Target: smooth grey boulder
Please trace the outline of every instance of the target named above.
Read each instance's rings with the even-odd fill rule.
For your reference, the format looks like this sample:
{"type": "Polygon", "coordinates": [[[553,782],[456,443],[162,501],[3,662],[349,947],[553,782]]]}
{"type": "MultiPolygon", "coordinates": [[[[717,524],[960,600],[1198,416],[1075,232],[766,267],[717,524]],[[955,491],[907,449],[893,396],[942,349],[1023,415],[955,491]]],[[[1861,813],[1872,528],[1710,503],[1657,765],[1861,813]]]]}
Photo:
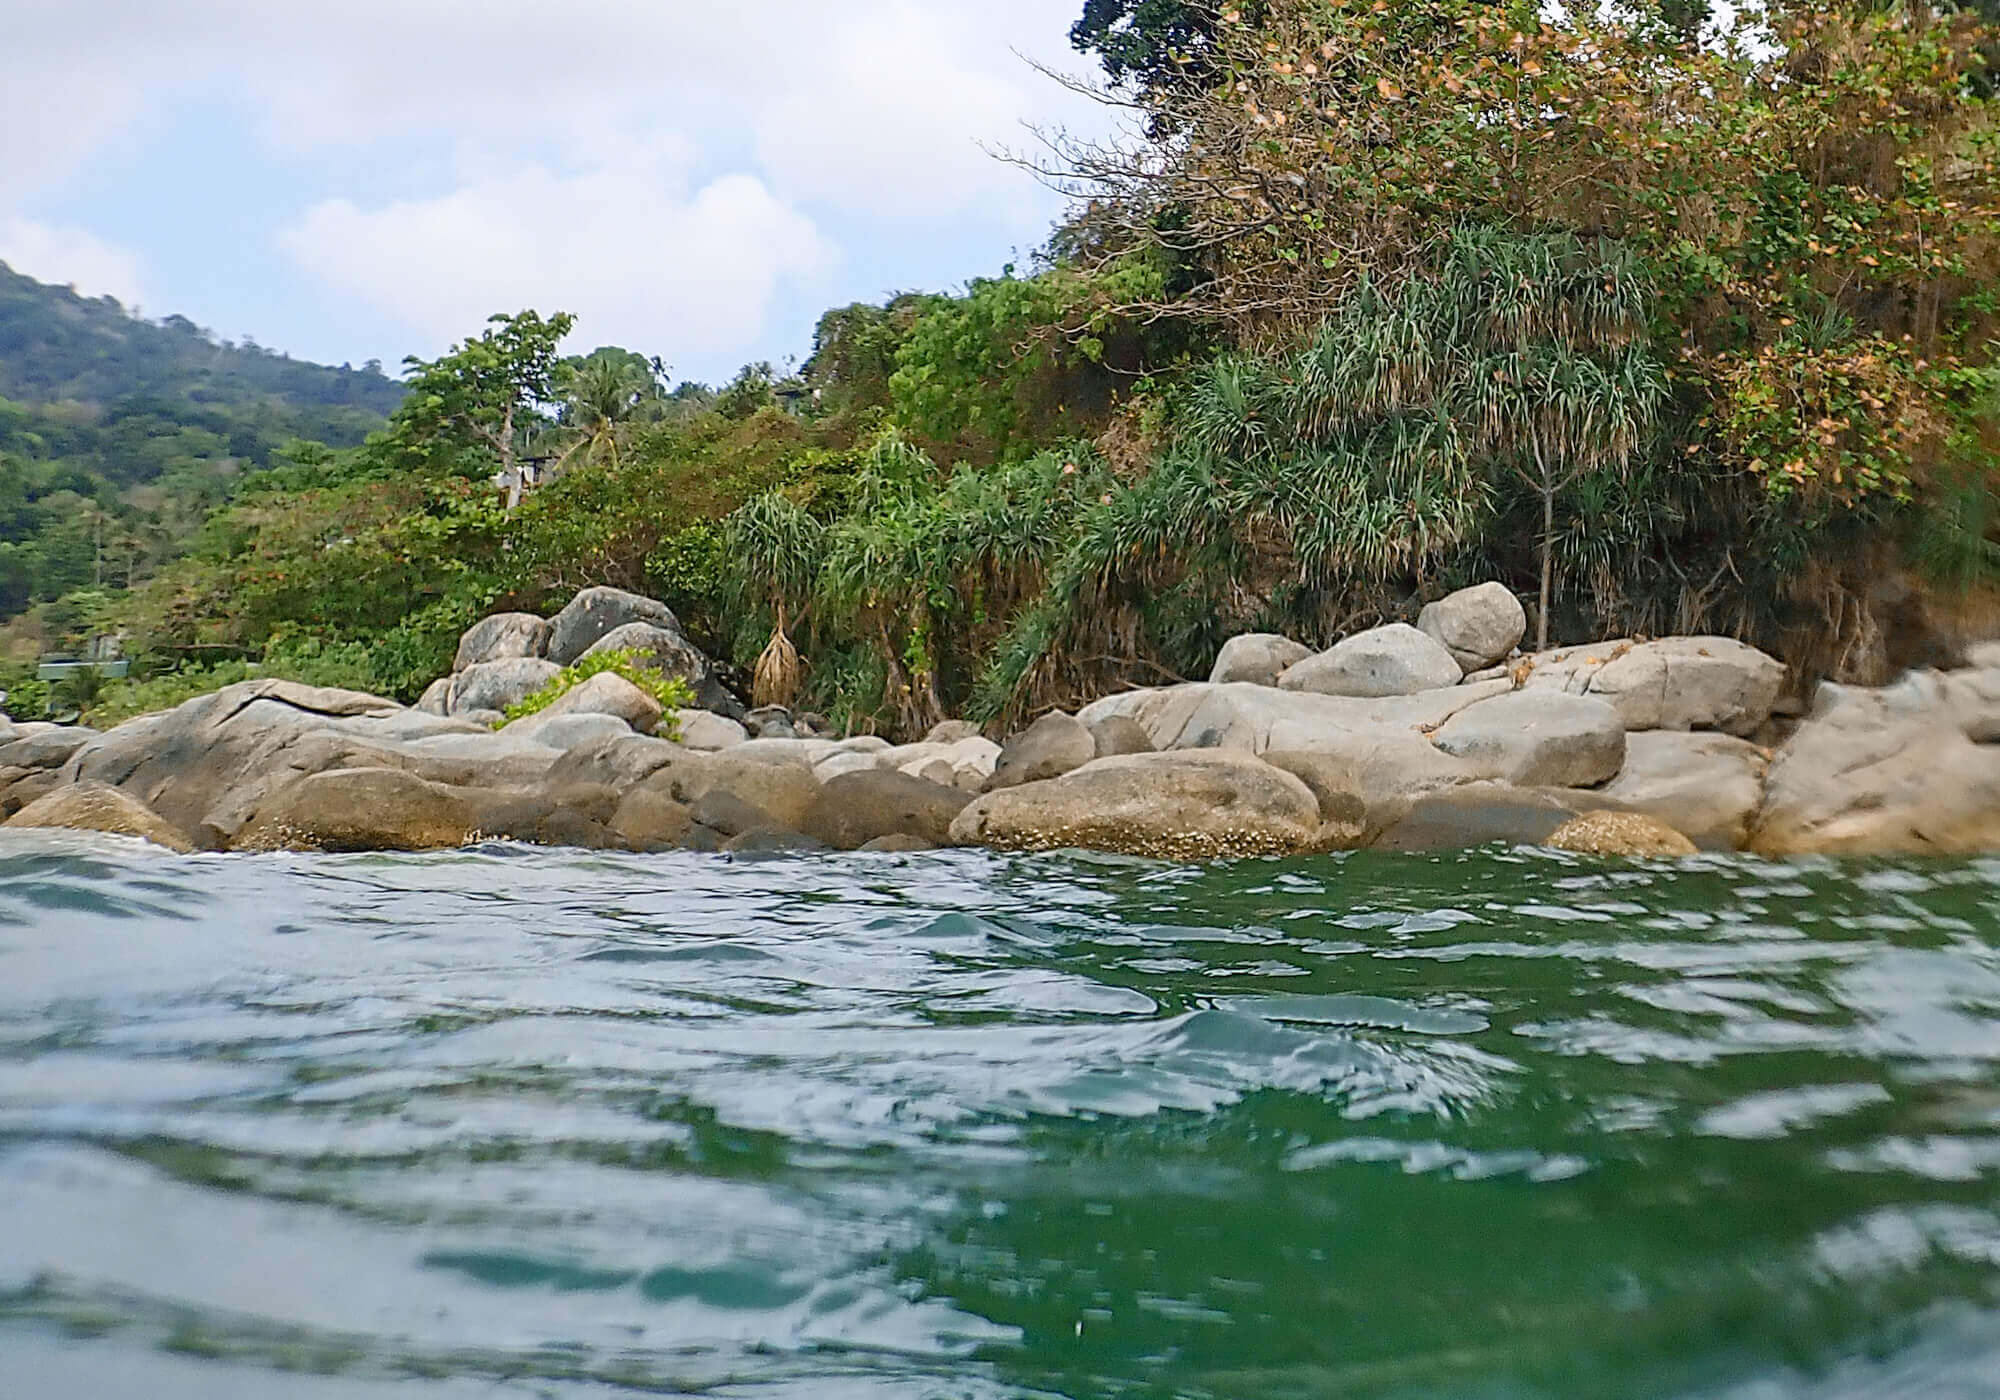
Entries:
{"type": "Polygon", "coordinates": [[[721,751],[747,742],[750,736],[743,725],[722,715],[699,709],[683,709],[675,712],[674,718],[679,734],[678,742],[691,749],[706,751],[721,751]]]}
{"type": "Polygon", "coordinates": [[[1075,717],[1056,710],[1037,719],[1028,729],[1010,737],[1002,746],[985,790],[996,791],[1022,784],[1052,779],[1082,766],[1096,758],[1096,740],[1090,729],[1075,717]]]}
{"type": "Polygon", "coordinates": [[[632,682],[612,672],[601,672],[573,686],[536,714],[514,723],[531,726],[564,716],[611,716],[622,721],[634,731],[649,733],[665,712],[660,703],[632,682]]]}
{"type": "Polygon", "coordinates": [[[514,739],[562,751],[598,741],[629,736],[635,732],[627,722],[616,715],[604,713],[567,713],[544,711],[506,724],[498,733],[514,739]]]}
{"type": "Polygon", "coordinates": [[[1955,855],[2000,852],[2000,669],[1948,673],[1916,672],[1881,690],[1822,685],[1811,712],[1773,761],[1750,849],[1770,857],[1808,854],[1955,855]]]}
{"type": "Polygon", "coordinates": [[[453,717],[466,717],[475,712],[502,712],[533,695],[561,674],[561,668],[546,660],[522,657],[474,664],[452,677],[447,712],[453,717]]]}
{"type": "Polygon", "coordinates": [[[766,812],[776,824],[797,830],[821,795],[821,784],[804,765],[739,758],[737,749],[715,754],[684,752],[643,779],[637,791],[651,791],[689,808],[712,790],[724,790],[766,812]]]}
{"type": "Polygon", "coordinates": [[[854,850],[870,842],[892,836],[916,837],[940,845],[947,841],[953,822],[972,799],[969,793],[891,769],[845,774],[826,783],[797,829],[832,849],[854,850]]]}
{"type": "Polygon", "coordinates": [[[0,745],[0,767],[16,767],[30,770],[59,768],[94,739],[101,737],[98,730],[79,726],[50,726],[23,733],[0,745]]]}
{"type": "Polygon", "coordinates": [[[1723,734],[1650,731],[1628,734],[1625,763],[1619,775],[1601,790],[1603,796],[1626,810],[1652,817],[1681,833],[1701,849],[1725,851],[1743,848],[1764,797],[1764,776],[1770,764],[1770,754],[1749,742],[1723,734]]]}
{"type": "Polygon", "coordinates": [[[1787,677],[1785,665],[1755,648],[1724,637],[1675,637],[1652,642],[1613,641],[1543,653],[1529,658],[1523,688],[1597,697],[1615,706],[1628,730],[1716,730],[1746,738],[1768,722],[1787,677]]]}
{"type": "Polygon", "coordinates": [[[793,712],[786,707],[773,705],[750,710],[742,722],[749,735],[759,738],[786,739],[803,737],[798,730],[793,712]]]}
{"type": "Polygon", "coordinates": [[[1323,827],[1331,825],[1347,828],[1346,836],[1356,843],[1366,834],[1368,809],[1349,763],[1341,757],[1325,753],[1288,751],[1262,754],[1263,761],[1299,779],[1315,794],[1323,827]]]}
{"type": "Polygon", "coordinates": [[[1511,682],[1503,679],[1476,685],[1459,685],[1411,696],[1370,699],[1316,695],[1241,683],[1225,685],[1192,684],[1122,693],[1096,702],[1078,713],[1086,728],[1114,716],[1126,716],[1141,724],[1158,750],[1221,748],[1260,753],[1271,750],[1348,750],[1357,738],[1380,737],[1406,738],[1428,732],[1463,710],[1513,690],[1511,682]]]}
{"type": "Polygon", "coordinates": [[[988,793],[969,805],[951,825],[951,842],[1007,850],[1091,849],[1178,860],[1272,855],[1316,849],[1322,838],[1318,799],[1299,778],[1241,752],[1211,751],[1131,755],[1097,760],[1056,779],[988,793]]]}
{"type": "Polygon", "coordinates": [[[1501,583],[1491,582],[1458,591],[1426,606],[1420,613],[1417,628],[1440,643],[1467,673],[1477,672],[1504,659],[1519,645],[1527,630],[1527,613],[1517,596],[1501,583]]]}
{"type": "Polygon", "coordinates": [[[224,850],[268,793],[306,774],[345,764],[393,762],[375,755],[406,748],[425,735],[466,734],[466,725],[413,712],[381,697],[267,679],[239,683],[187,702],[173,710],[135,719],[85,743],[60,770],[64,783],[101,782],[127,792],[202,847],[224,850]]]}
{"type": "Polygon", "coordinates": [[[892,766],[884,754],[853,752],[835,752],[813,766],[813,774],[822,782],[851,773],[864,772],[892,766]]]}
{"type": "Polygon", "coordinates": [[[1587,787],[1608,781],[1619,773],[1625,759],[1626,731],[1618,712],[1605,701],[1562,693],[1525,691],[1491,698],[1453,715],[1433,736],[1439,749],[1479,770],[1484,777],[1497,778],[1519,786],[1587,787]]]}
{"type": "Polygon", "coordinates": [[[1094,740],[1096,758],[1114,757],[1156,751],[1151,737],[1143,726],[1129,716],[1111,715],[1086,726],[1094,740]]]}
{"type": "Polygon", "coordinates": [[[609,828],[629,849],[642,852],[654,852],[678,849],[688,844],[694,825],[689,808],[662,792],[642,788],[627,794],[614,814],[609,828]]]}
{"type": "Polygon", "coordinates": [[[518,658],[546,658],[552,631],[550,623],[539,616],[523,613],[494,614],[475,624],[462,635],[454,660],[453,673],[461,672],[476,665],[518,658]]]}
{"type": "Polygon", "coordinates": [[[1243,683],[1273,686],[1286,670],[1312,655],[1311,649],[1296,641],[1278,634],[1251,633],[1232,638],[1224,644],[1212,668],[1209,680],[1210,684],[1243,683]]]}
{"type": "Polygon", "coordinates": [[[562,666],[571,665],[605,637],[620,628],[633,623],[649,624],[680,635],[682,629],[673,612],[660,602],[614,588],[601,587],[582,590],[551,622],[547,658],[562,666]]]}
{"type": "Polygon", "coordinates": [[[98,832],[139,838],[172,851],[186,853],[195,849],[188,839],[133,796],[98,782],[59,787],[19,810],[4,825],[18,829],[56,829],[98,832]]]}
{"type": "Polygon", "coordinates": [[[967,721],[961,720],[946,720],[934,726],[924,737],[923,742],[933,744],[951,744],[967,739],[982,737],[979,727],[967,721]]]}
{"type": "Polygon", "coordinates": [[[1465,671],[1442,644],[1408,624],[1396,623],[1355,634],[1327,651],[1294,664],[1279,677],[1278,687],[1286,691],[1361,698],[1404,696],[1458,685],[1465,671]]]}
{"type": "Polygon", "coordinates": [[[648,665],[670,679],[680,679],[696,690],[709,678],[711,664],[707,656],[686,639],[679,630],[639,621],[620,626],[597,640],[582,655],[588,656],[621,651],[638,652],[641,664],[648,665]]]}
{"type": "Polygon", "coordinates": [[[666,740],[630,733],[585,742],[558,755],[547,769],[541,785],[554,788],[584,785],[602,786],[623,793],[641,784],[662,769],[686,757],[683,748],[666,740]]]}
{"type": "Polygon", "coordinates": [[[423,693],[414,708],[421,712],[439,717],[450,716],[450,701],[456,675],[442,677],[431,683],[423,693]]]}

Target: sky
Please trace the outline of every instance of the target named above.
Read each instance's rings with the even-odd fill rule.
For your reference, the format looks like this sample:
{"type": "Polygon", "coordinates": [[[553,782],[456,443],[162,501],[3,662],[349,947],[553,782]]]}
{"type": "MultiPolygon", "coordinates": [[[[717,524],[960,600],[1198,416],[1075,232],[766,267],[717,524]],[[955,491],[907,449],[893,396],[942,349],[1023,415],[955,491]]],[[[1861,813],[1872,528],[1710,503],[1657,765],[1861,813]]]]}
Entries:
{"type": "Polygon", "coordinates": [[[1031,60],[1086,74],[1065,38],[1082,0],[762,0],[756,5],[678,0],[342,0],[0,0],[0,258],[25,274],[138,307],[150,318],[181,313],[221,335],[333,364],[436,354],[502,310],[576,313],[575,352],[611,343],[665,358],[673,377],[721,382],[747,361],[806,356],[818,313],[831,306],[959,285],[1032,253],[1061,209],[1059,198],[989,152],[1033,146],[1028,125],[1102,131],[1106,113],[1033,69],[1031,60]]]}

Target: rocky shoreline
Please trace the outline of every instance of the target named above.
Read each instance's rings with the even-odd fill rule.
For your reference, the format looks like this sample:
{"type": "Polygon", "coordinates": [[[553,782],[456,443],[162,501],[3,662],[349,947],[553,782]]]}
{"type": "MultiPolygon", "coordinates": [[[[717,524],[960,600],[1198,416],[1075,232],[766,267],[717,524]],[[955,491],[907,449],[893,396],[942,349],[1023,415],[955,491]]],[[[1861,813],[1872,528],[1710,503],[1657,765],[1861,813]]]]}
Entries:
{"type": "Polygon", "coordinates": [[[485,620],[466,634],[453,669],[415,705],[270,679],[242,683],[107,731],[0,723],[0,811],[9,827],[68,828],[134,835],[178,851],[434,850],[493,840],[636,852],[1085,848],[1185,860],[1370,848],[1417,852],[1505,842],[1608,855],[1659,856],[1742,850],[1766,856],[1967,854],[2000,851],[2000,645],[1976,650],[1965,670],[1915,672],[1880,690],[1827,685],[1786,714],[1786,667],[1726,637],[1617,640],[1522,656],[1523,610],[1506,588],[1486,584],[1432,604],[1415,625],[1374,628],[1319,654],[1282,636],[1239,636],[1225,647],[1208,682],[1121,693],[997,741],[954,721],[912,744],[826,734],[813,717],[743,707],[661,603],[608,589],[589,589],[553,620],[512,613],[485,620]],[[601,673],[538,713],[503,724],[504,711],[574,662],[606,649],[633,654],[688,684],[701,707],[668,717],[642,688],[601,673]]]}

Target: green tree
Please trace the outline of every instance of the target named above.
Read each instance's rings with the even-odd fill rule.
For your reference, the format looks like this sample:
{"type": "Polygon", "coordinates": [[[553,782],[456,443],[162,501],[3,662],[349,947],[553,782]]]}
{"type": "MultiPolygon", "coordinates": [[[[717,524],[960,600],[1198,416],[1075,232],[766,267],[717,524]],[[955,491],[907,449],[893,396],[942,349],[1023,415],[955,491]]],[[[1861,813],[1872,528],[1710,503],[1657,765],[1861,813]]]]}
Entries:
{"type": "Polygon", "coordinates": [[[576,457],[619,465],[622,447],[637,424],[659,416],[665,403],[664,365],[627,350],[607,347],[565,364],[560,393],[559,423],[573,437],[558,463],[558,471],[576,457]]]}
{"type": "Polygon", "coordinates": [[[497,464],[510,510],[519,504],[524,480],[519,462],[524,436],[533,418],[558,406],[559,344],[572,328],[575,318],[564,312],[545,318],[532,310],[492,317],[489,330],[456,346],[435,361],[408,357],[409,395],[392,422],[391,440],[422,451],[468,452],[497,464]]]}

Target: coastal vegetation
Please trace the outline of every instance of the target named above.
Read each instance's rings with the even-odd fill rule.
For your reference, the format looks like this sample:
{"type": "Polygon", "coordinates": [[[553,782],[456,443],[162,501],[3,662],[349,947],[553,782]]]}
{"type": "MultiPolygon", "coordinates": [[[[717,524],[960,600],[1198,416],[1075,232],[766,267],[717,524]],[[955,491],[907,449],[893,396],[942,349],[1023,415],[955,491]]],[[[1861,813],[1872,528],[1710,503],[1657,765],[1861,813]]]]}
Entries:
{"type": "MultiPolygon", "coordinates": [[[[257,672],[417,698],[473,621],[496,611],[552,612],[583,586],[612,585],[663,599],[740,684],[853,726],[915,737],[949,714],[1010,723],[1127,687],[1204,674],[1224,639],[1254,629],[1325,643],[1484,578],[1506,582],[1550,641],[1716,631],[1757,643],[1811,676],[1872,680],[1946,654],[2000,594],[2000,383],[1993,357],[2000,251],[1993,31],[1975,5],[1777,0],[1720,18],[1695,5],[1642,0],[1614,11],[1468,0],[1276,0],[1209,7],[1166,0],[1091,0],[1074,32],[1135,118],[1115,141],[1050,139],[1032,171],[1075,196],[1071,213],[1036,259],[961,288],[830,310],[796,373],[753,364],[725,386],[669,385],[656,358],[616,347],[566,359],[559,311],[502,315],[435,361],[412,361],[400,403],[365,372],[346,372],[354,401],[306,405],[304,382],[275,376],[213,410],[212,384],[147,387],[173,405],[178,458],[109,409],[60,441],[42,428],[86,387],[102,405],[116,376],[0,385],[26,408],[0,411],[0,598],[24,647],[123,635],[136,675],[99,687],[85,713],[104,721],[257,672]],[[152,542],[100,569],[91,530],[140,529],[152,542]],[[141,432],[146,452],[122,456],[112,432],[141,432]]],[[[48,703],[17,684],[10,713],[48,703]]]]}

